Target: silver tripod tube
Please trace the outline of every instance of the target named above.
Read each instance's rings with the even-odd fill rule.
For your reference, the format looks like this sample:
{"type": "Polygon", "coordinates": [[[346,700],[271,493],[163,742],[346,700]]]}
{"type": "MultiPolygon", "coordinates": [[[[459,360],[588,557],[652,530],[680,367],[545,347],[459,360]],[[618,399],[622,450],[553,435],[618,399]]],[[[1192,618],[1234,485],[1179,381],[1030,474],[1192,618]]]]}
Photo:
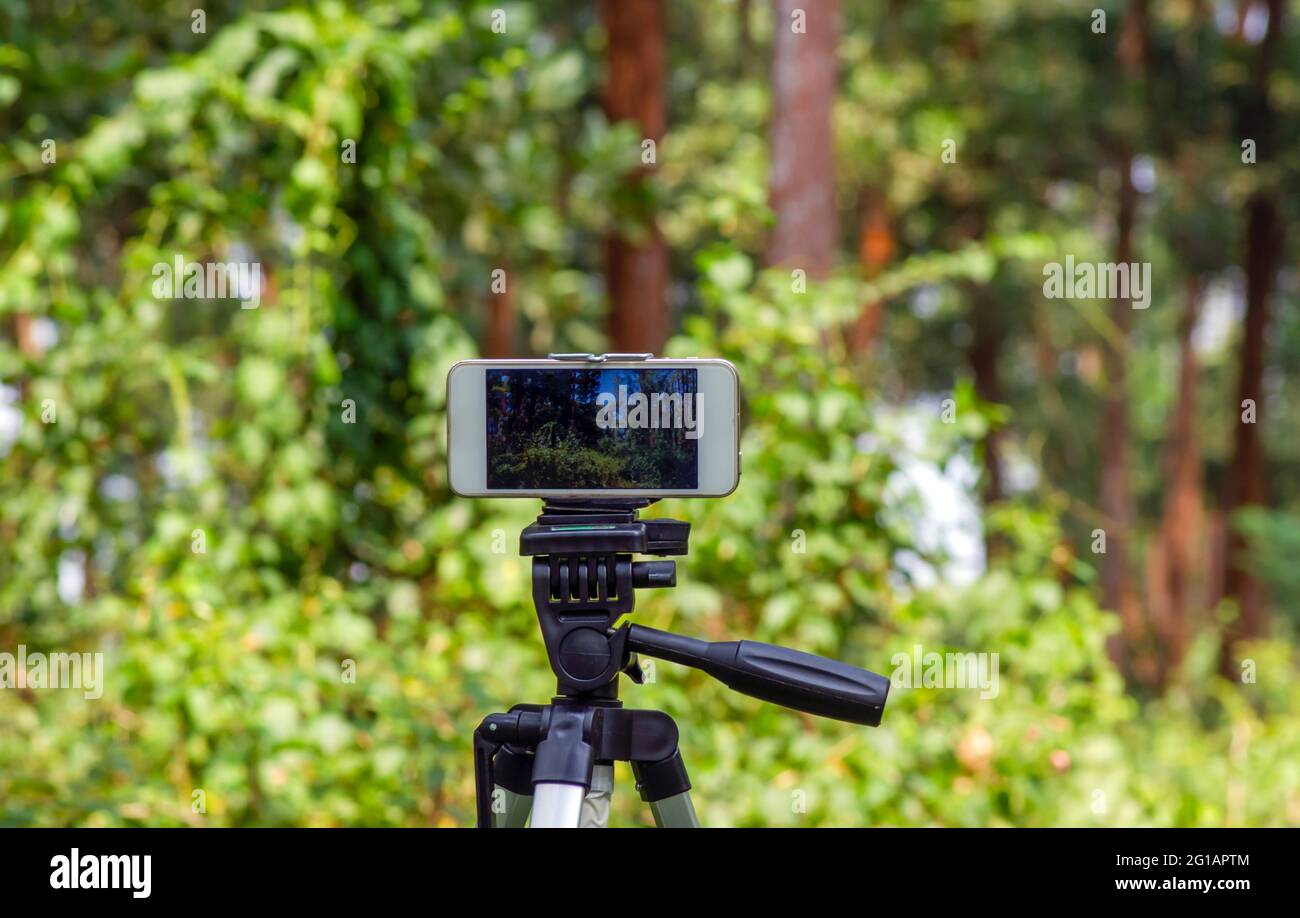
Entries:
{"type": "Polygon", "coordinates": [[[534,786],[533,806],[530,822],[531,828],[574,828],[578,827],[586,789],[580,785],[556,783],[539,783],[534,786]]]}
{"type": "Polygon", "coordinates": [[[535,785],[530,826],[534,828],[603,828],[608,826],[610,803],[613,787],[613,765],[595,765],[593,770],[590,791],[580,785],[542,782],[535,785]]]}

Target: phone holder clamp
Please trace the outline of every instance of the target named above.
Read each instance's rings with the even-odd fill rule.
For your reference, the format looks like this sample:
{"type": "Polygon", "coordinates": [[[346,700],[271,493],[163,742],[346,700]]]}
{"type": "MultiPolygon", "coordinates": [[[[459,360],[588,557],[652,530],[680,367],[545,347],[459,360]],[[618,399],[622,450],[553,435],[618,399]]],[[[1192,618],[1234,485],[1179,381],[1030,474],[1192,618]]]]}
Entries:
{"type": "Polygon", "coordinates": [[[593,363],[646,361],[654,358],[654,353],[613,352],[598,355],[586,352],[577,352],[573,353],[548,353],[548,359],[564,361],[593,363]]]}

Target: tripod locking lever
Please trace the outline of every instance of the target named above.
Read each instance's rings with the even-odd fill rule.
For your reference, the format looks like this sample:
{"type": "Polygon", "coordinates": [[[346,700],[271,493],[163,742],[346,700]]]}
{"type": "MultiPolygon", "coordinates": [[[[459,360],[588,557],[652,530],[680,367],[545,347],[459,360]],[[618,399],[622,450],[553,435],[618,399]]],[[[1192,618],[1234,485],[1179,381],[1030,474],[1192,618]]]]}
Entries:
{"type": "Polygon", "coordinates": [[[886,677],[837,661],[799,651],[754,641],[710,642],[673,634],[634,624],[629,627],[626,650],[700,669],[736,691],[792,709],[849,722],[873,726],[879,726],[890,685],[886,677]]]}

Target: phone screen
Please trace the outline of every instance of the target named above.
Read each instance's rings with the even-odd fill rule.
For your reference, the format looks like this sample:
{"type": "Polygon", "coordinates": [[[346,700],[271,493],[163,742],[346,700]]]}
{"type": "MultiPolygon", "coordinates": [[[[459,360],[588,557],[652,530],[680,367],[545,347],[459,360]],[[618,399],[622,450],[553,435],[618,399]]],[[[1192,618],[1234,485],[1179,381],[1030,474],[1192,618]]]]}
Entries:
{"type": "Polygon", "coordinates": [[[686,490],[699,488],[699,442],[703,432],[703,395],[699,391],[696,368],[489,368],[486,372],[486,482],[488,489],[515,490],[653,489],[686,490]]]}

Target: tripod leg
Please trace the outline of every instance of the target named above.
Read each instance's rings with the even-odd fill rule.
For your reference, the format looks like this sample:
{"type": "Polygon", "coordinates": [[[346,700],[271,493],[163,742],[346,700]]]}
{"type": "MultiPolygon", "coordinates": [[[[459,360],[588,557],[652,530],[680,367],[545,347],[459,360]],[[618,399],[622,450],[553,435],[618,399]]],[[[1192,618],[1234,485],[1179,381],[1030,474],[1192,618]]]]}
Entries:
{"type": "Polygon", "coordinates": [[[689,795],[690,784],[680,752],[675,750],[668,758],[655,762],[632,762],[633,770],[642,799],[649,804],[656,826],[663,828],[697,828],[700,824],[689,795]]]}
{"type": "Polygon", "coordinates": [[[523,828],[526,824],[533,802],[532,796],[519,794],[498,785],[494,788],[493,809],[493,828],[523,828]]]}
{"type": "Polygon", "coordinates": [[[505,746],[498,751],[493,759],[492,826],[500,828],[522,828],[526,823],[532,804],[532,771],[533,755],[525,750],[505,746]]]}
{"type": "Polygon", "coordinates": [[[530,824],[532,828],[578,828],[586,788],[581,785],[542,782],[535,785],[531,820],[530,824]]]}
{"type": "Polygon", "coordinates": [[[700,824],[688,790],[674,796],[650,803],[650,808],[657,828],[699,828],[700,824]]]}
{"type": "Polygon", "coordinates": [[[533,776],[534,801],[530,825],[534,828],[577,828],[580,824],[584,800],[591,786],[594,767],[594,752],[586,737],[586,724],[590,709],[579,706],[568,707],[557,705],[552,708],[550,724],[545,737],[537,746],[533,759],[533,776]]]}
{"type": "Polygon", "coordinates": [[[591,787],[583,801],[579,825],[582,828],[605,828],[609,826],[610,805],[614,782],[614,770],[612,764],[599,764],[593,767],[591,787]]]}

